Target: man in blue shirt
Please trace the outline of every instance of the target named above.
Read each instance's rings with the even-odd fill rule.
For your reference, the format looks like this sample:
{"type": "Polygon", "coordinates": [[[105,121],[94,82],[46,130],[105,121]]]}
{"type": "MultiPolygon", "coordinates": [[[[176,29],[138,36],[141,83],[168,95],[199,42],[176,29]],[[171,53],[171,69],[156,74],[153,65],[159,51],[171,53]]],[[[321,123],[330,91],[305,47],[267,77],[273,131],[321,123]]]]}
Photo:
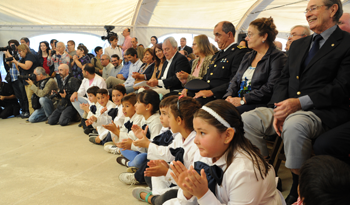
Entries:
{"type": "Polygon", "coordinates": [[[23,44],[27,44],[29,48],[31,53],[35,55],[37,58],[38,56],[38,54],[34,49],[30,48],[30,42],[28,38],[27,37],[23,37],[23,39],[22,37],[20,41],[22,45],[23,44]]]}
{"type": "Polygon", "coordinates": [[[128,60],[124,54],[124,65],[120,71],[117,75],[117,77],[109,76],[106,80],[107,89],[109,89],[119,84],[123,84],[128,77],[129,75],[129,68],[131,63],[128,60]]]}

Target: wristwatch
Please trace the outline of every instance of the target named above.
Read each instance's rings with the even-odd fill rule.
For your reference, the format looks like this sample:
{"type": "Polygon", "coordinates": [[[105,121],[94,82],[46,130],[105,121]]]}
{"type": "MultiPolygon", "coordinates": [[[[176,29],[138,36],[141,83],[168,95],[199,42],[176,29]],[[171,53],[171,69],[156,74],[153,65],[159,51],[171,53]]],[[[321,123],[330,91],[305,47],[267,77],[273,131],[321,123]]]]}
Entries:
{"type": "Polygon", "coordinates": [[[242,96],[240,103],[242,105],[246,104],[245,103],[243,99],[243,98],[242,96]]]}

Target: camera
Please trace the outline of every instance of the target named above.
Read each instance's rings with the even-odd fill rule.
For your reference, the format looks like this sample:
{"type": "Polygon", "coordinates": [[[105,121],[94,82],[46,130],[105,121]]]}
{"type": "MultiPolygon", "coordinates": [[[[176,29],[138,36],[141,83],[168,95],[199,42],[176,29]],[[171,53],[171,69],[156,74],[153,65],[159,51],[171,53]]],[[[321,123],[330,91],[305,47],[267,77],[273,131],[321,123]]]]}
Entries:
{"type": "Polygon", "coordinates": [[[117,33],[111,32],[111,30],[112,30],[116,27],[114,26],[106,26],[108,25],[104,26],[104,28],[105,28],[107,32],[107,36],[101,36],[101,39],[104,40],[110,40],[108,39],[112,36],[116,36],[118,39],[118,37],[117,33]]]}
{"type": "Polygon", "coordinates": [[[63,92],[59,91],[61,92],[54,92],[54,94],[50,95],[49,98],[51,100],[55,98],[60,98],[62,97],[58,94],[61,93],[65,93],[63,92]]]}
{"type": "MultiPolygon", "coordinates": [[[[10,45],[12,46],[0,47],[0,51],[7,51],[17,60],[19,60],[17,53],[16,48],[14,44],[10,45]]],[[[6,58],[6,60],[8,63],[8,61],[12,61],[14,59],[8,60],[7,59],[9,59],[10,58],[6,58]]]]}
{"type": "Polygon", "coordinates": [[[20,75],[17,77],[21,80],[28,80],[29,79],[33,81],[34,82],[36,82],[36,75],[33,73],[31,74],[20,75]]]}
{"type": "Polygon", "coordinates": [[[9,58],[5,58],[5,62],[9,62],[13,60],[15,58],[11,57],[7,57],[9,58]]]}
{"type": "Polygon", "coordinates": [[[55,50],[51,50],[51,56],[55,55],[56,53],[56,51],[55,50]]]}

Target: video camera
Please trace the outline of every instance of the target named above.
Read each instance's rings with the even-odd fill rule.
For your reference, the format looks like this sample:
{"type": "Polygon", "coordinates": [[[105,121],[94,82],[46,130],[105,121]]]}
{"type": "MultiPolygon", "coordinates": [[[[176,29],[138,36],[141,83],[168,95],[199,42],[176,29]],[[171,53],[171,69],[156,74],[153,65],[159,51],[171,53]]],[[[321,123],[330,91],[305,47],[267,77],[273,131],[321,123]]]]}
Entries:
{"type": "Polygon", "coordinates": [[[114,26],[104,26],[104,28],[105,28],[107,32],[107,36],[101,36],[102,41],[103,40],[108,40],[109,42],[109,38],[112,36],[114,36],[118,37],[117,33],[111,32],[111,30],[112,30],[116,27],[114,26]]]}

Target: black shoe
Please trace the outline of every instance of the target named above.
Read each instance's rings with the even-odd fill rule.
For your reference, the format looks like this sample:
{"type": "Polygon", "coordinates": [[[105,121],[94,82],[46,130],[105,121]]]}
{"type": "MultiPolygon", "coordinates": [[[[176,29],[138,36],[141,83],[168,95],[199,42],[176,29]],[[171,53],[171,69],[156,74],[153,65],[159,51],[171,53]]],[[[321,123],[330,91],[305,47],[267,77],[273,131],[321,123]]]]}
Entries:
{"type": "Polygon", "coordinates": [[[21,118],[29,118],[30,116],[28,112],[23,113],[21,114],[21,118]]]}
{"type": "Polygon", "coordinates": [[[295,202],[296,202],[298,197],[294,196],[289,194],[285,200],[287,205],[291,205],[295,202]]]}

